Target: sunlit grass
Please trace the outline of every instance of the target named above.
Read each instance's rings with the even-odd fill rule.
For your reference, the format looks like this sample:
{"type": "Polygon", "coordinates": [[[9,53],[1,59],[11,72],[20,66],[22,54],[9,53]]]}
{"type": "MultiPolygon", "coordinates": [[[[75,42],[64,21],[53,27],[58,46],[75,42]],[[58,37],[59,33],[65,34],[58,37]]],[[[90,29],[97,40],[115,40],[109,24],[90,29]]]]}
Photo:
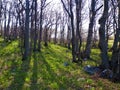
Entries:
{"type": "Polygon", "coordinates": [[[30,60],[22,62],[22,57],[20,53],[20,50],[18,46],[18,41],[14,41],[7,43],[2,40],[4,39],[0,39],[0,90],[4,89],[13,90],[45,90],[45,89],[49,90],[53,89],[51,90],[78,90],[82,88],[85,88],[85,90],[107,90],[107,89],[111,90],[120,88],[119,84],[115,84],[107,80],[101,79],[100,78],[96,79],[87,74],[83,71],[83,67],[84,66],[90,64],[88,65],[93,65],[95,66],[100,63],[100,55],[99,57],[100,52],[99,49],[92,49],[92,53],[91,56],[95,61],[90,60],[83,62],[83,65],[72,63],[72,60],[71,51],[64,47],[58,46],[60,45],[49,44],[49,46],[47,47],[42,46],[42,51],[40,52],[32,53],[30,60]],[[67,66],[64,64],[67,63],[67,66]]]}

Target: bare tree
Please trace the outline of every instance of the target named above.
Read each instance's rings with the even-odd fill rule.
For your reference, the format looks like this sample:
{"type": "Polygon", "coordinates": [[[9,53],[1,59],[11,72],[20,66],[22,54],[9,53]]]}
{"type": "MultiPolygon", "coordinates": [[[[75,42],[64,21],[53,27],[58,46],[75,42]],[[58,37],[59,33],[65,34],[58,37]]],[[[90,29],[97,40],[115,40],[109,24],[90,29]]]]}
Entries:
{"type": "Polygon", "coordinates": [[[74,20],[74,16],[73,9],[73,1],[72,0],[68,1],[68,8],[70,9],[67,9],[67,8],[64,1],[62,0],[61,1],[62,3],[64,8],[68,14],[68,15],[70,18],[71,25],[72,35],[72,60],[73,62],[77,62],[76,57],[76,49],[75,51],[76,48],[75,35],[74,20]]]}
{"type": "Polygon", "coordinates": [[[68,47],[67,45],[68,49],[72,48],[70,47],[71,43],[71,30],[69,22],[69,21],[68,19],[67,28],[67,41],[68,47]]]}
{"type": "Polygon", "coordinates": [[[2,2],[4,1],[0,0],[0,36],[2,36],[2,30],[3,32],[2,27],[2,13],[3,7],[2,2]]]}
{"type": "Polygon", "coordinates": [[[7,22],[7,14],[6,16],[7,10],[7,4],[4,0],[4,40],[6,40],[7,34],[6,24],[7,22]]]}
{"type": "Polygon", "coordinates": [[[42,35],[42,31],[43,19],[43,11],[50,3],[49,1],[47,4],[47,0],[40,0],[40,30],[38,38],[38,51],[41,51],[41,47],[42,35]]]}
{"type": "Polygon", "coordinates": [[[60,23],[61,21],[60,28],[60,44],[63,45],[64,45],[65,33],[66,20],[66,17],[63,15],[65,14],[61,15],[60,23]]]}
{"type": "Polygon", "coordinates": [[[7,31],[7,40],[6,38],[7,41],[10,40],[10,27],[11,15],[12,4],[11,2],[9,9],[8,15],[8,19],[7,28],[6,27],[7,31]]]}
{"type": "MultiPolygon", "coordinates": [[[[34,0],[35,6],[34,4],[35,12],[35,16],[34,14],[35,20],[35,25],[34,38],[34,51],[38,50],[37,49],[36,47],[37,43],[37,0],[34,0]]],[[[31,22],[32,22],[32,21],[31,20],[31,22]]]]}
{"type": "Polygon", "coordinates": [[[81,3],[82,5],[82,0],[75,0],[76,6],[76,53],[78,57],[78,61],[80,61],[80,55],[82,43],[82,38],[80,32],[81,28],[80,30],[81,17],[82,6],[81,3]]]}
{"type": "Polygon", "coordinates": [[[104,68],[109,68],[108,56],[107,51],[107,45],[105,33],[105,27],[106,21],[108,17],[108,11],[109,9],[108,4],[109,0],[104,0],[104,9],[102,17],[99,19],[100,28],[99,29],[99,38],[100,38],[99,42],[99,46],[101,53],[101,57],[102,61],[101,64],[103,67],[104,68]]]}
{"type": "Polygon", "coordinates": [[[25,43],[24,41],[25,46],[24,57],[23,55],[23,60],[27,60],[29,57],[29,48],[30,50],[29,43],[29,0],[26,0],[26,8],[25,12],[26,16],[25,23],[25,30],[24,37],[25,43]]]}
{"type": "Polygon", "coordinates": [[[56,45],[57,41],[57,37],[58,29],[58,24],[60,19],[60,15],[56,10],[55,15],[55,21],[56,19],[55,26],[55,33],[54,42],[56,45]]]}
{"type": "Polygon", "coordinates": [[[85,58],[90,58],[91,49],[93,36],[93,30],[95,22],[95,17],[98,10],[102,8],[103,5],[102,5],[98,8],[96,9],[97,0],[91,0],[91,4],[90,13],[89,17],[90,15],[90,21],[89,25],[88,32],[87,42],[85,50],[85,58]]]}
{"type": "Polygon", "coordinates": [[[95,12],[96,0],[91,0],[91,4],[90,15],[90,20],[88,33],[87,42],[85,50],[85,56],[86,58],[90,58],[90,54],[91,46],[92,36],[94,23],[95,16],[95,12]]]}
{"type": "Polygon", "coordinates": [[[48,36],[50,35],[48,34],[52,34],[48,32],[52,32],[49,30],[53,29],[51,28],[54,23],[52,22],[54,22],[53,13],[49,12],[52,10],[49,11],[48,9],[45,10],[48,10],[44,12],[44,25],[45,23],[44,28],[44,44],[47,48],[48,44],[48,38],[52,38],[48,36]]]}
{"type": "Polygon", "coordinates": [[[0,0],[0,21],[1,23],[2,12],[2,8],[3,8],[2,4],[2,0],[0,0]]]}
{"type": "MultiPolygon", "coordinates": [[[[117,0],[117,4],[118,4],[118,21],[116,22],[115,16],[114,16],[114,22],[116,22],[116,24],[119,25],[117,26],[118,28],[116,29],[116,31],[115,31],[115,39],[114,39],[113,47],[112,47],[113,51],[112,51],[112,58],[111,59],[112,59],[112,69],[114,73],[120,74],[120,65],[119,62],[120,62],[119,54],[120,54],[120,37],[119,36],[120,36],[120,3],[119,0],[117,0]],[[117,23],[118,23],[118,24],[117,23]]],[[[114,3],[114,1],[113,0],[112,1],[114,3]]],[[[115,14],[114,15],[115,15],[115,14]]]]}

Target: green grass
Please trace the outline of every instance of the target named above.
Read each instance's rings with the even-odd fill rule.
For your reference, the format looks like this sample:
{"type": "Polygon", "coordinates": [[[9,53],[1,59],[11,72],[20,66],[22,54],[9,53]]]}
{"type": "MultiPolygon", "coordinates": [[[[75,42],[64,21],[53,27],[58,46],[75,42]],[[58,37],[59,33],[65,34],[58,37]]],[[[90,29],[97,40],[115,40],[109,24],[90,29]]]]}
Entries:
{"type": "Polygon", "coordinates": [[[51,44],[50,43],[48,47],[42,47],[42,51],[39,53],[40,52],[33,53],[30,59],[30,60],[22,62],[21,60],[22,58],[19,47],[18,46],[18,41],[14,41],[7,43],[2,40],[4,39],[0,39],[0,90],[45,90],[43,89],[52,90],[59,90],[57,89],[64,90],[78,90],[82,88],[83,88],[86,90],[118,90],[120,87],[120,85],[119,84],[115,84],[107,80],[98,78],[97,79],[87,74],[83,71],[83,66],[88,65],[98,65],[96,64],[100,63],[100,59],[99,55],[100,51],[97,49],[92,49],[92,55],[91,55],[94,60],[92,61],[88,60],[87,62],[83,62],[83,65],[76,64],[71,62],[72,60],[71,61],[72,56],[71,55],[71,51],[68,51],[67,48],[62,47],[58,45],[51,44]],[[68,66],[64,66],[64,63],[68,63],[68,66]],[[66,51],[67,49],[67,53],[66,51]]]}

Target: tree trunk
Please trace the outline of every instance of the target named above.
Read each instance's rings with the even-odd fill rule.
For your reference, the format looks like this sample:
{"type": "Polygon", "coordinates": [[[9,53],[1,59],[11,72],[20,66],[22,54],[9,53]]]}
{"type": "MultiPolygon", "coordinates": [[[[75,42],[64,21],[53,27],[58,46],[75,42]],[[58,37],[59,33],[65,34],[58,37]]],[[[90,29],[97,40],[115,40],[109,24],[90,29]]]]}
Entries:
{"type": "Polygon", "coordinates": [[[18,24],[18,19],[19,19],[17,15],[16,22],[14,29],[14,39],[17,39],[18,33],[17,34],[18,30],[17,32],[18,24]]]}
{"type": "Polygon", "coordinates": [[[92,43],[93,30],[94,23],[95,15],[95,7],[96,3],[95,5],[96,1],[97,0],[91,0],[91,5],[90,16],[90,20],[88,33],[87,42],[85,50],[85,58],[90,58],[91,48],[91,43],[92,45],[91,41],[92,43]]]}
{"type": "Polygon", "coordinates": [[[103,67],[104,68],[109,68],[109,63],[107,62],[109,62],[108,58],[107,49],[107,44],[105,38],[106,40],[105,31],[105,26],[108,15],[108,9],[109,11],[108,4],[109,0],[104,0],[104,9],[103,14],[99,21],[100,26],[99,31],[99,39],[100,37],[99,42],[99,46],[101,53],[101,57],[102,61],[101,64],[103,67]]]}
{"type": "Polygon", "coordinates": [[[25,15],[26,13],[25,26],[25,30],[24,37],[25,49],[24,53],[23,60],[27,60],[29,57],[29,0],[26,0],[26,8],[25,15]]]}
{"type": "Polygon", "coordinates": [[[82,42],[81,37],[80,30],[81,16],[81,11],[82,7],[81,9],[82,0],[76,0],[76,53],[77,55],[76,56],[78,57],[78,61],[80,61],[80,55],[81,49],[80,51],[82,42]]]}
{"type": "Polygon", "coordinates": [[[37,49],[36,47],[37,41],[37,0],[33,1],[35,2],[35,25],[34,38],[34,51],[38,50],[37,49]]]}
{"type": "Polygon", "coordinates": [[[41,51],[41,47],[42,35],[42,27],[43,15],[43,8],[41,3],[41,7],[40,18],[40,29],[38,41],[38,51],[41,51]]]}
{"type": "Polygon", "coordinates": [[[7,29],[6,26],[6,18],[7,20],[6,15],[6,7],[5,5],[4,17],[4,40],[6,41],[7,32],[6,29],[7,29]]]}
{"type": "Polygon", "coordinates": [[[75,36],[74,23],[74,15],[72,9],[73,5],[72,7],[72,0],[70,0],[70,6],[71,18],[71,22],[72,34],[72,56],[73,60],[72,58],[73,62],[76,62],[76,50],[75,52],[76,47],[75,40],[75,36]]]}
{"type": "Polygon", "coordinates": [[[10,38],[9,34],[10,32],[10,27],[11,15],[10,16],[11,12],[11,10],[10,12],[11,8],[10,6],[9,13],[7,26],[7,42],[10,38]]]}
{"type": "Polygon", "coordinates": [[[71,32],[70,25],[68,25],[68,26],[67,30],[68,28],[67,35],[67,41],[68,47],[67,45],[68,49],[72,48],[70,47],[71,41],[71,32]]]}
{"type": "Polygon", "coordinates": [[[48,32],[49,28],[45,27],[45,31],[44,34],[45,32],[44,36],[45,34],[44,39],[45,44],[44,44],[47,48],[48,44],[48,32]]]}
{"type": "Polygon", "coordinates": [[[57,33],[58,29],[57,31],[58,27],[58,14],[56,12],[56,20],[55,27],[55,31],[54,44],[58,43],[57,42],[57,33]]]}
{"type": "Polygon", "coordinates": [[[118,54],[118,50],[120,52],[118,49],[119,48],[120,48],[119,46],[118,48],[118,41],[120,43],[119,39],[120,39],[119,35],[120,37],[120,5],[119,0],[118,1],[118,8],[119,12],[118,17],[118,29],[116,29],[115,37],[112,49],[113,49],[112,54],[112,59],[111,57],[112,63],[112,69],[114,73],[117,73],[117,68],[116,67],[118,63],[118,59],[119,55],[118,54]]]}

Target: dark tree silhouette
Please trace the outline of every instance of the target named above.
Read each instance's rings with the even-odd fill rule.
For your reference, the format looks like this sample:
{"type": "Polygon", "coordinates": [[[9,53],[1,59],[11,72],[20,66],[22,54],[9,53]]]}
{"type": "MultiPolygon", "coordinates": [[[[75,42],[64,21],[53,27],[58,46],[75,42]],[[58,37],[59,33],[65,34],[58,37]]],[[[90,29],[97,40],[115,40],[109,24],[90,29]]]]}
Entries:
{"type": "Polygon", "coordinates": [[[25,12],[26,16],[25,22],[25,26],[24,39],[25,49],[23,57],[23,60],[27,60],[29,57],[29,49],[30,51],[29,42],[29,10],[30,12],[29,5],[29,0],[26,0],[26,8],[25,12]]]}
{"type": "Polygon", "coordinates": [[[100,38],[99,42],[99,46],[101,53],[101,57],[102,61],[101,64],[103,67],[104,68],[109,68],[109,64],[107,50],[107,45],[105,33],[105,27],[106,21],[108,17],[108,11],[109,9],[108,4],[109,0],[104,0],[104,9],[102,17],[99,19],[100,28],[99,29],[99,38],[100,38]]]}

